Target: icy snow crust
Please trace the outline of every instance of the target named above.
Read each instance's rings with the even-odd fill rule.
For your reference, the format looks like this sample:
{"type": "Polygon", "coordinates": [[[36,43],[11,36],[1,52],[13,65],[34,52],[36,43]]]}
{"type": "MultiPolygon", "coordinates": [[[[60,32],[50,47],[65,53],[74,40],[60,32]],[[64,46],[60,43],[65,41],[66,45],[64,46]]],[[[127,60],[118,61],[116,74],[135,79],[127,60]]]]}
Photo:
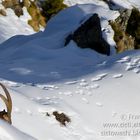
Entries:
{"type": "MultiPolygon", "coordinates": [[[[130,121],[129,119],[132,115],[136,116],[140,116],[139,105],[140,107],[139,96],[140,89],[139,85],[140,81],[140,51],[129,51],[121,54],[108,57],[101,55],[89,49],[79,49],[73,41],[68,46],[64,47],[64,39],[68,34],[72,32],[92,14],[97,12],[101,18],[102,29],[104,30],[104,37],[113,47],[114,43],[113,38],[113,33],[107,22],[110,19],[114,19],[119,15],[118,12],[110,11],[105,3],[93,1],[93,4],[77,5],[60,12],[58,15],[51,19],[45,31],[28,36],[22,35],[13,37],[0,45],[0,81],[5,84],[11,94],[13,102],[12,122],[12,126],[0,120],[0,140],[119,140],[139,140],[140,138],[138,135],[134,136],[130,135],[122,136],[104,136],[102,132],[109,131],[128,131],[127,127],[122,129],[118,128],[104,128],[104,123],[125,123],[130,121]],[[72,121],[64,127],[58,123],[52,113],[55,111],[63,112],[69,116],[72,121]],[[51,115],[47,117],[46,112],[51,115]]],[[[131,120],[132,123],[137,122],[139,123],[140,119],[136,120],[131,120]]],[[[0,110],[1,110],[5,107],[2,103],[0,110]]],[[[139,2],[135,0],[135,4],[139,5],[139,2]]],[[[124,6],[121,0],[119,4],[124,6]]],[[[0,89],[0,93],[3,93],[1,87],[0,89]]],[[[71,1],[73,6],[75,1],[71,1]]],[[[83,2],[79,0],[78,3],[83,2]]],[[[131,6],[132,4],[127,1],[131,6]]]]}

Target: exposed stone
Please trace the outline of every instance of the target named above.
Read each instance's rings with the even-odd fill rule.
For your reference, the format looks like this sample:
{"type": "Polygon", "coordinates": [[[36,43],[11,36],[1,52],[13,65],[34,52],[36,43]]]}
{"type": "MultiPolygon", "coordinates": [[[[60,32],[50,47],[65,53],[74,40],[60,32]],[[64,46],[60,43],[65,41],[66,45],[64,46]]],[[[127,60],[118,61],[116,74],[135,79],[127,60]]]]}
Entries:
{"type": "Polygon", "coordinates": [[[132,10],[128,10],[126,9],[120,12],[120,16],[114,21],[110,21],[110,25],[111,25],[114,31],[114,39],[116,43],[117,47],[116,48],[118,53],[119,53],[123,52],[127,50],[131,50],[134,49],[134,38],[130,35],[126,33],[126,32],[128,21],[130,17],[132,10]]]}
{"type": "Polygon", "coordinates": [[[23,16],[23,10],[21,6],[20,5],[16,5],[14,8],[15,15],[16,14],[19,18],[22,14],[23,16]]]}
{"type": "Polygon", "coordinates": [[[134,8],[132,11],[131,15],[128,22],[126,32],[135,38],[135,49],[140,49],[140,11],[138,9],[134,8]]]}
{"type": "Polygon", "coordinates": [[[23,16],[23,9],[22,11],[23,6],[21,2],[17,0],[4,0],[3,2],[2,0],[2,5],[6,8],[11,8],[15,13],[19,18],[22,14],[23,16]]]}
{"type": "Polygon", "coordinates": [[[110,55],[110,45],[103,39],[102,34],[100,22],[100,17],[99,19],[98,14],[93,14],[90,18],[81,25],[73,34],[69,35],[66,39],[65,45],[67,45],[68,44],[70,40],[74,40],[79,47],[84,48],[90,48],[102,54],[109,55],[110,55]]]}
{"type": "Polygon", "coordinates": [[[131,9],[124,9],[126,10],[121,10],[120,12],[120,16],[115,20],[120,26],[121,29],[125,32],[126,32],[126,30],[129,18],[130,18],[132,11],[131,9]]]}
{"type": "MultiPolygon", "coordinates": [[[[37,1],[27,0],[22,0],[24,1],[16,0],[3,0],[2,3],[2,5],[6,8],[11,8],[18,17],[22,16],[24,14],[23,11],[23,7],[27,7],[26,8],[31,17],[32,18],[28,20],[28,24],[36,31],[39,31],[41,26],[45,27],[46,25],[46,17],[43,16],[40,9],[39,8],[36,2],[37,1]]],[[[2,14],[1,12],[0,14],[2,14]]]]}
{"type": "Polygon", "coordinates": [[[13,7],[15,4],[15,0],[14,1],[12,0],[4,0],[3,2],[2,0],[2,5],[6,8],[13,8],[13,7]]]}
{"type": "Polygon", "coordinates": [[[0,9],[0,15],[5,16],[7,15],[5,10],[4,9],[0,9]]]}

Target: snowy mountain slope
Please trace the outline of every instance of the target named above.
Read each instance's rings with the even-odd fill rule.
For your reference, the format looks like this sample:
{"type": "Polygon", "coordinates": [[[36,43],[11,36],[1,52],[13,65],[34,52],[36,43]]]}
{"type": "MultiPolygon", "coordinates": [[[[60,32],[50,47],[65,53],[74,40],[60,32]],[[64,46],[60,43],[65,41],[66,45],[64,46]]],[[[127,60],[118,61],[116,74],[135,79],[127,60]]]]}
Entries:
{"type": "MultiPolygon", "coordinates": [[[[140,51],[128,51],[124,53],[107,57],[99,54],[89,49],[79,49],[73,41],[66,47],[63,46],[65,37],[72,32],[92,14],[97,12],[101,18],[102,30],[104,30],[104,36],[112,46],[114,45],[113,36],[113,32],[108,24],[107,20],[114,19],[118,16],[118,12],[109,10],[109,8],[103,3],[93,4],[77,5],[60,12],[58,15],[51,19],[46,30],[29,36],[22,35],[13,37],[0,45],[0,80],[8,89],[11,95],[13,101],[12,122],[12,127],[0,120],[0,140],[30,140],[34,139],[41,140],[107,140],[140,140],[139,134],[135,135],[139,131],[139,127],[127,127],[126,123],[139,123],[140,114],[138,108],[140,104],[139,98],[140,66],[140,51]],[[63,112],[70,117],[71,122],[64,126],[60,125],[53,115],[53,111],[63,112]],[[122,125],[125,127],[105,127],[105,123],[117,123],[118,125],[122,125]],[[137,120],[133,118],[137,116],[137,120]],[[110,135],[106,132],[110,131],[110,135]]],[[[118,1],[121,5],[125,4],[129,7],[129,3],[124,3],[118,1]]],[[[0,110],[1,110],[6,106],[1,103],[0,110]]],[[[3,93],[0,88],[1,93],[3,93]]]]}
{"type": "MultiPolygon", "coordinates": [[[[117,140],[118,138],[124,140],[127,138],[125,137],[111,137],[101,136],[101,132],[107,130],[103,126],[104,123],[115,122],[123,123],[120,117],[124,114],[127,115],[131,114],[138,115],[139,113],[137,106],[139,106],[139,98],[140,66],[140,52],[133,51],[135,52],[127,52],[124,54],[111,58],[105,62],[98,64],[93,68],[94,72],[79,78],[75,78],[59,82],[60,83],[41,84],[37,84],[33,86],[16,83],[4,80],[2,81],[8,88],[12,96],[13,102],[13,112],[12,114],[13,126],[39,140],[51,139],[74,140],[87,140],[98,139],[96,140],[106,139],[117,140]],[[52,114],[55,110],[66,113],[71,119],[71,123],[67,124],[67,127],[63,127],[57,122],[52,114]],[[50,117],[46,116],[46,111],[51,115],[50,117]]],[[[129,135],[128,138],[133,140],[129,135]]],[[[118,131],[118,129],[114,129],[114,131],[118,131]]]]}

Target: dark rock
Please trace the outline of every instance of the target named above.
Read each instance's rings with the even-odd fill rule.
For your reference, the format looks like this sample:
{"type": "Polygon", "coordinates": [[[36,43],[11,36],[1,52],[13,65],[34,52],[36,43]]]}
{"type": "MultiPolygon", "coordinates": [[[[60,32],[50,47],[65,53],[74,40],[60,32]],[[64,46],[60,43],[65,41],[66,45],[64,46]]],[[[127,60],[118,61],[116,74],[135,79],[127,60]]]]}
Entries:
{"type": "Polygon", "coordinates": [[[5,10],[4,9],[0,9],[0,15],[5,16],[7,15],[5,10]]]}
{"type": "Polygon", "coordinates": [[[122,52],[126,50],[139,49],[140,49],[140,11],[138,9],[134,8],[132,10],[130,9],[125,9],[120,12],[120,16],[114,21],[111,21],[110,24],[112,27],[114,31],[114,39],[116,43],[117,47],[117,52],[122,52]]]}
{"type": "Polygon", "coordinates": [[[77,29],[73,34],[69,35],[66,39],[65,45],[67,45],[68,44],[70,40],[74,40],[79,47],[84,48],[90,48],[102,54],[109,55],[110,55],[110,45],[103,39],[102,34],[100,22],[100,19],[97,14],[95,14],[93,15],[77,29]]]}
{"type": "Polygon", "coordinates": [[[126,33],[128,22],[131,15],[132,10],[126,9],[124,10],[123,10],[120,12],[120,16],[114,21],[110,21],[110,25],[111,25],[114,31],[114,41],[115,41],[117,46],[116,48],[118,53],[125,52],[123,51],[129,50],[133,50],[134,48],[134,39],[130,34],[126,33]]]}
{"type": "Polygon", "coordinates": [[[130,9],[125,9],[120,11],[120,15],[115,21],[119,24],[121,29],[125,32],[126,32],[126,30],[130,16],[131,16],[132,10],[130,9]]]}
{"type": "Polygon", "coordinates": [[[140,11],[138,9],[134,8],[133,7],[131,15],[128,21],[126,32],[135,38],[135,49],[140,49],[140,11]]]}
{"type": "Polygon", "coordinates": [[[14,8],[14,10],[15,14],[19,17],[23,15],[23,10],[21,6],[20,5],[16,5],[14,8]]]}

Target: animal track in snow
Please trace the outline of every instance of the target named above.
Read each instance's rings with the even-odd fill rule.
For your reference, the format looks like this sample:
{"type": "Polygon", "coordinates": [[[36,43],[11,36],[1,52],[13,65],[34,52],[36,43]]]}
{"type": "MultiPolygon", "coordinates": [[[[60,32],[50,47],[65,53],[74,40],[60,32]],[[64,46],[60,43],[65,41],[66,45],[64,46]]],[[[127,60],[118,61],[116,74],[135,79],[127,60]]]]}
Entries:
{"type": "Polygon", "coordinates": [[[129,56],[125,56],[127,57],[124,57],[117,61],[115,62],[124,63],[131,61],[131,57],[129,56]]]}
{"type": "Polygon", "coordinates": [[[100,87],[99,84],[94,84],[90,86],[92,89],[96,89],[100,87]]]}
{"type": "Polygon", "coordinates": [[[90,80],[93,82],[99,81],[103,78],[100,77],[95,77],[90,80]]]}
{"type": "Polygon", "coordinates": [[[94,85],[86,86],[85,89],[89,90],[96,89],[100,87],[98,84],[92,84],[94,85]]]}
{"type": "Polygon", "coordinates": [[[76,94],[85,95],[85,92],[84,91],[79,89],[80,90],[75,91],[76,94]]]}
{"type": "Polygon", "coordinates": [[[45,90],[55,90],[60,88],[54,85],[37,85],[37,87],[38,87],[45,90]]]}
{"type": "Polygon", "coordinates": [[[140,74],[140,68],[136,68],[132,71],[138,74],[139,72],[140,74]]]}
{"type": "Polygon", "coordinates": [[[135,63],[140,63],[140,58],[136,58],[132,61],[135,63]]]}
{"type": "Polygon", "coordinates": [[[131,61],[126,63],[126,67],[125,70],[128,71],[132,71],[133,69],[133,72],[138,73],[136,74],[140,73],[140,58],[138,57],[131,60],[131,61]]]}
{"type": "Polygon", "coordinates": [[[120,78],[124,76],[121,74],[116,74],[112,76],[114,77],[112,78],[120,78]]]}
{"type": "Polygon", "coordinates": [[[67,92],[62,93],[67,96],[73,96],[73,93],[71,91],[67,91],[67,92]]]}
{"type": "Polygon", "coordinates": [[[134,66],[128,65],[125,70],[128,71],[132,70],[136,67],[134,66]]]}
{"type": "Polygon", "coordinates": [[[78,83],[78,81],[76,80],[72,81],[70,81],[65,83],[66,85],[70,85],[78,83]]]}
{"type": "Polygon", "coordinates": [[[103,104],[99,102],[96,102],[96,105],[99,107],[103,107],[103,104]]]}
{"type": "Polygon", "coordinates": [[[82,102],[83,100],[86,104],[90,104],[89,103],[88,99],[84,98],[82,98],[82,102]]]}
{"type": "Polygon", "coordinates": [[[93,82],[99,81],[106,77],[108,74],[106,73],[102,73],[104,74],[100,74],[90,80],[93,82]]]}
{"type": "Polygon", "coordinates": [[[88,83],[86,82],[82,82],[81,81],[80,86],[84,87],[88,86],[88,83]]]}
{"type": "Polygon", "coordinates": [[[105,66],[107,62],[108,61],[104,61],[102,62],[98,64],[96,65],[98,66],[105,66]]]}

